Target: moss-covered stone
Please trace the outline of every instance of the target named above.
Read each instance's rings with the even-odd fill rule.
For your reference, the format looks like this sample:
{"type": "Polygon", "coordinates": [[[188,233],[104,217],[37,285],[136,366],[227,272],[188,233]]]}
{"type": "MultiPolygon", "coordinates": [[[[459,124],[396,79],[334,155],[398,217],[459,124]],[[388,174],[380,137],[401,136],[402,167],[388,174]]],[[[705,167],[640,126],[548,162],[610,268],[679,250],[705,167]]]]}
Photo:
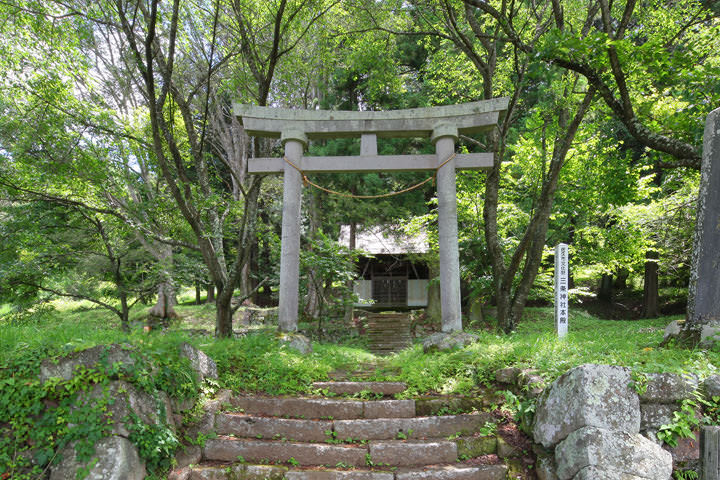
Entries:
{"type": "Polygon", "coordinates": [[[478,436],[474,437],[462,437],[454,440],[458,447],[458,456],[461,458],[469,457],[469,458],[496,453],[497,449],[497,438],[494,436],[478,436]]]}

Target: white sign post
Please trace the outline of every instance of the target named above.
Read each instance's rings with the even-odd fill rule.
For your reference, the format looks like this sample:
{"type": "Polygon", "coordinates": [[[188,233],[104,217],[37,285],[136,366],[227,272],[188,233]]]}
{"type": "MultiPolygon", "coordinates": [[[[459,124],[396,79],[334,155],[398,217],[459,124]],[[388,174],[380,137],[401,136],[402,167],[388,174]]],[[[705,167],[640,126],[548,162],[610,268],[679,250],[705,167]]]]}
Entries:
{"type": "Polygon", "coordinates": [[[566,336],[568,331],[569,306],[568,287],[568,245],[560,242],[555,249],[555,321],[557,334],[561,338],[566,336]]]}

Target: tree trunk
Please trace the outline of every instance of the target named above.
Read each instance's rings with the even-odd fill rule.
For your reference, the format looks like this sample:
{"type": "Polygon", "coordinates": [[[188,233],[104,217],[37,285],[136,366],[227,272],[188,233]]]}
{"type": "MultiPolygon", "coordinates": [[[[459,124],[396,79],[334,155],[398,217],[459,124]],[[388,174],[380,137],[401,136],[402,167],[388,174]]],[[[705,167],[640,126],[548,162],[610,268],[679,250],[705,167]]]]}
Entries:
{"type": "Polygon", "coordinates": [[[150,316],[155,317],[165,324],[171,319],[177,318],[177,314],[174,309],[174,307],[177,303],[175,292],[175,287],[171,279],[158,285],[158,296],[156,304],[150,309],[148,313],[150,316]]]}
{"type": "Polygon", "coordinates": [[[130,332],[129,317],[129,307],[127,299],[127,296],[125,292],[120,292],[121,312],[121,327],[122,331],[128,333],[130,332]]]}
{"type": "Polygon", "coordinates": [[[218,338],[227,338],[232,337],[233,333],[232,324],[232,303],[233,289],[228,287],[219,291],[215,302],[216,308],[216,323],[215,336],[218,338]]]}
{"type": "Polygon", "coordinates": [[[200,306],[201,302],[201,285],[199,282],[195,282],[195,304],[200,306]]]}
{"type": "Polygon", "coordinates": [[[218,289],[216,301],[216,326],[215,333],[218,338],[232,337],[233,333],[232,324],[233,307],[232,303],[235,287],[239,284],[243,269],[250,261],[251,246],[254,240],[257,215],[258,200],[262,178],[255,176],[250,182],[245,200],[243,227],[238,236],[237,251],[231,268],[227,271],[228,275],[221,278],[215,274],[215,284],[218,289]]]}
{"type": "Polygon", "coordinates": [[[647,251],[646,256],[644,278],[643,318],[654,318],[658,317],[659,294],[658,293],[658,262],[657,264],[658,254],[654,251],[647,251]]]}
{"type": "Polygon", "coordinates": [[[155,248],[155,255],[161,270],[160,275],[161,281],[158,287],[158,296],[156,304],[149,310],[148,314],[159,319],[162,324],[166,325],[170,319],[177,318],[177,314],[173,308],[177,303],[175,285],[172,277],[173,263],[173,257],[172,248],[166,244],[155,248]]]}
{"type": "Polygon", "coordinates": [[[612,303],[613,291],[613,276],[608,274],[603,274],[600,281],[598,292],[598,299],[603,302],[608,303],[612,303]]]}
{"type": "Polygon", "coordinates": [[[215,287],[211,282],[207,287],[207,291],[206,302],[207,304],[214,303],[215,303],[215,287]]]}
{"type": "Polygon", "coordinates": [[[303,310],[304,315],[308,318],[315,319],[319,317],[320,313],[320,308],[321,298],[318,289],[317,283],[314,279],[314,274],[311,270],[307,275],[307,293],[305,297],[305,304],[303,310]]]}

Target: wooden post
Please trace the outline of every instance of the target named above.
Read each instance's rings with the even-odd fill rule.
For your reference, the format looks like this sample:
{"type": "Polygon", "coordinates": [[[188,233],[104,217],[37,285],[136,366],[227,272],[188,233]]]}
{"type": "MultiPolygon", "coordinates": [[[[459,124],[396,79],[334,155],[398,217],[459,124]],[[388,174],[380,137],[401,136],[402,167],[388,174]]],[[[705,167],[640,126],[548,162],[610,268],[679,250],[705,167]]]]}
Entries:
{"type": "Polygon", "coordinates": [[[568,245],[560,242],[555,249],[555,316],[556,332],[560,338],[566,337],[568,330],[569,307],[568,284],[568,245]]]}
{"type": "Polygon", "coordinates": [[[300,232],[301,222],[302,176],[296,168],[303,168],[301,164],[304,146],[308,143],[304,133],[293,131],[283,132],[281,138],[284,143],[286,158],[296,166],[294,167],[286,163],[283,175],[283,204],[280,273],[279,307],[278,312],[280,330],[284,332],[293,332],[297,330],[298,318],[300,232]]]}
{"type": "Polygon", "coordinates": [[[700,480],[720,480],[720,427],[716,426],[707,426],[702,428],[700,435],[700,451],[702,456],[701,461],[701,469],[700,480]]]}
{"type": "MultiPolygon", "coordinates": [[[[439,235],[440,284],[442,315],[442,331],[448,333],[462,330],[459,256],[458,243],[457,208],[455,160],[453,159],[443,165],[437,172],[438,219],[439,235]]],[[[454,153],[455,141],[459,136],[456,128],[442,125],[434,128],[432,140],[435,144],[438,166],[442,165],[454,153]]]]}

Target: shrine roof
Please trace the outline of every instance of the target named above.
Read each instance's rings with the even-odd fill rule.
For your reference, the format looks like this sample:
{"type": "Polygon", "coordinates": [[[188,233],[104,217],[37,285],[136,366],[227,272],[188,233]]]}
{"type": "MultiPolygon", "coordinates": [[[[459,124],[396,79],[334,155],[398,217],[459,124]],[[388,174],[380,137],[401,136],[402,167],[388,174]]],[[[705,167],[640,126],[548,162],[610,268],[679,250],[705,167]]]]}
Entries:
{"type": "MultiPolygon", "coordinates": [[[[380,255],[384,254],[393,255],[408,254],[413,253],[420,254],[429,252],[429,247],[427,235],[424,231],[414,235],[410,235],[404,232],[401,226],[393,225],[382,225],[367,228],[359,227],[356,233],[356,249],[366,252],[373,255],[380,255]]],[[[350,229],[350,225],[342,225],[340,229],[339,243],[345,246],[349,246],[350,229]]]]}

